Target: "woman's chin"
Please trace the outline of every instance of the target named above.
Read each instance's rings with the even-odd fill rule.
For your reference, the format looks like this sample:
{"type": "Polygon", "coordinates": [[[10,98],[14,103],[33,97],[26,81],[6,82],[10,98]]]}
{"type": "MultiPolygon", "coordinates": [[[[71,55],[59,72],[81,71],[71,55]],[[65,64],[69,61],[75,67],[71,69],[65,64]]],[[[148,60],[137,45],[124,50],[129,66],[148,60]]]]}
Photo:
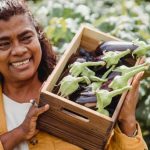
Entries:
{"type": "Polygon", "coordinates": [[[33,78],[36,77],[36,74],[32,72],[27,72],[25,73],[20,74],[22,73],[18,74],[17,74],[12,78],[16,81],[23,81],[35,79],[33,78]]]}

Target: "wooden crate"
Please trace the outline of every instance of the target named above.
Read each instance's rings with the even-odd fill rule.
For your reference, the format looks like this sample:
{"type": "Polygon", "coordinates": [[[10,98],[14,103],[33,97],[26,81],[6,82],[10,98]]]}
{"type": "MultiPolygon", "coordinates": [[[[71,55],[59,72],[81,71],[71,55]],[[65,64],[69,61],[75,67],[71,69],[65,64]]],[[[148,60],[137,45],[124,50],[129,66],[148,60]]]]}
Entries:
{"type": "Polygon", "coordinates": [[[103,150],[111,133],[122,105],[127,92],[123,93],[112,116],[113,117],[108,117],[95,111],[67,99],[59,96],[51,92],[53,89],[64,69],[70,56],[75,53],[80,46],[84,48],[89,51],[95,50],[99,43],[104,41],[115,40],[120,40],[107,34],[101,32],[96,29],[92,28],[93,27],[82,26],[79,31],[75,36],[59,62],[54,70],[47,80],[43,87],[41,91],[40,100],[40,107],[47,103],[50,105],[50,109],[45,113],[40,116],[38,122],[38,127],[43,130],[51,134],[61,138],[69,142],[88,150],[103,150]]]}

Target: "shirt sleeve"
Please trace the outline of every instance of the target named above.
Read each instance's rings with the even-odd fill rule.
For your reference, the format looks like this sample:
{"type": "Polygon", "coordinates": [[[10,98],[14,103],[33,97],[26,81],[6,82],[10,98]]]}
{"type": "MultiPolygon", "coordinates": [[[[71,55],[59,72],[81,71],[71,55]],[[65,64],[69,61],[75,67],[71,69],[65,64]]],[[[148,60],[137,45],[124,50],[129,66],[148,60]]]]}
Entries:
{"type": "Polygon", "coordinates": [[[0,141],[0,150],[4,150],[3,147],[2,143],[0,141]]]}
{"type": "Polygon", "coordinates": [[[129,137],[121,132],[121,131],[118,126],[117,124],[114,130],[114,132],[106,149],[107,150],[148,150],[147,146],[142,136],[141,130],[139,124],[137,124],[137,129],[138,131],[136,136],[134,137],[129,137]]]}

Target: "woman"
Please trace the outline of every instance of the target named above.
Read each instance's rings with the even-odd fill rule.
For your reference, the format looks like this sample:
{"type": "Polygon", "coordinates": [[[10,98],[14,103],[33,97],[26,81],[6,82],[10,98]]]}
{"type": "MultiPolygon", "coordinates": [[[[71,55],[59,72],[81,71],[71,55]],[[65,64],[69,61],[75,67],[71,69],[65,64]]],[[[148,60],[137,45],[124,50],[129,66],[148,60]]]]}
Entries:
{"type": "MultiPolygon", "coordinates": [[[[43,82],[44,82],[55,66],[56,60],[48,41],[40,28],[35,21],[24,3],[19,0],[4,0],[0,2],[0,71],[1,75],[0,120],[0,150],[29,150],[82,150],[77,146],[73,145],[62,140],[47,134],[36,129],[36,121],[38,116],[49,109],[49,104],[39,108],[34,103],[33,99],[38,103],[39,92],[43,82]]],[[[138,87],[140,78],[141,75],[137,75],[134,81],[133,88],[128,95],[119,117],[119,127],[116,128],[108,144],[107,149],[120,150],[142,150],[147,147],[144,143],[139,127],[136,122],[135,115],[135,111],[137,100],[138,87]]]]}

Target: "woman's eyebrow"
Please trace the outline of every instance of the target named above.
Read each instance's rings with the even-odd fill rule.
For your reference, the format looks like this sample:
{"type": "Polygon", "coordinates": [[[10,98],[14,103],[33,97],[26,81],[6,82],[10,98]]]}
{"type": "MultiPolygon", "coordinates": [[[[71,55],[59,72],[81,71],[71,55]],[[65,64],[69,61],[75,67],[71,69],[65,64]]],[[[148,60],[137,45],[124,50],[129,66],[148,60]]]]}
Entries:
{"type": "MultiPolygon", "coordinates": [[[[35,33],[31,30],[26,30],[24,31],[17,36],[20,37],[21,37],[25,35],[30,33],[33,34],[35,33]]],[[[0,41],[3,41],[10,40],[10,37],[8,36],[1,36],[0,39],[0,41]]]]}
{"type": "Polygon", "coordinates": [[[30,33],[33,34],[35,33],[31,30],[26,30],[24,31],[17,36],[20,37],[25,36],[25,35],[30,33]]]}

